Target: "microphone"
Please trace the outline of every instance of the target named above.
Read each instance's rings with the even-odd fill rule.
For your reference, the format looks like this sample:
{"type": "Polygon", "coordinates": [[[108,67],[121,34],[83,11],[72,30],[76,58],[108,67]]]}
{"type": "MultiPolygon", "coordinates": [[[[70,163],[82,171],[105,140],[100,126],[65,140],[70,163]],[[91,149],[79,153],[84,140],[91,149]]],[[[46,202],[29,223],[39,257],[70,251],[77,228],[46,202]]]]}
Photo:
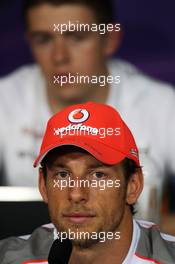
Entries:
{"type": "Polygon", "coordinates": [[[59,239],[56,239],[53,243],[49,253],[48,259],[48,263],[51,264],[68,264],[69,260],[72,250],[72,244],[70,240],[69,239],[65,239],[65,240],[61,242],[59,239]]]}

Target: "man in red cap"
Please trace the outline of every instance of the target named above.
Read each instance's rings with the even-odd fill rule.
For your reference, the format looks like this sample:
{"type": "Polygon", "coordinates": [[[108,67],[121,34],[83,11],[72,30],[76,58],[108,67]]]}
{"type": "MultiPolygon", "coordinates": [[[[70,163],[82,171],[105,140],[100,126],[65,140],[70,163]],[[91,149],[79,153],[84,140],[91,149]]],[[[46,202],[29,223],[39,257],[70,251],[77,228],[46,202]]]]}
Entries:
{"type": "Polygon", "coordinates": [[[39,173],[39,188],[43,199],[48,205],[53,227],[42,227],[35,231],[29,239],[19,238],[7,239],[0,243],[0,263],[4,264],[29,263],[35,262],[40,263],[99,264],[147,264],[159,263],[175,264],[175,238],[160,233],[156,226],[149,222],[137,221],[133,219],[134,206],[143,188],[143,182],[142,169],[140,165],[138,150],[134,139],[129,129],[115,109],[105,104],[89,102],[87,103],[70,106],[57,113],[49,120],[42,143],[39,154],[34,163],[34,167],[40,164],[39,173]]]}

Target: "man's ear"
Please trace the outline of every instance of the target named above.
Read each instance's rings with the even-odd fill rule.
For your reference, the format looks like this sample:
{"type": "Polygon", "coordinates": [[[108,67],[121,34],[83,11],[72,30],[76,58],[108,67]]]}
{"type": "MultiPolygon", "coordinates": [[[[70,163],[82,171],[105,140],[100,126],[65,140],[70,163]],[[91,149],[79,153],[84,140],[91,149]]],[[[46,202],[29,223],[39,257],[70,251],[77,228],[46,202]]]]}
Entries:
{"type": "Polygon", "coordinates": [[[43,174],[42,168],[39,168],[39,190],[44,202],[47,203],[48,203],[47,189],[46,186],[46,180],[43,174]]]}
{"type": "Polygon", "coordinates": [[[142,169],[139,168],[130,178],[128,182],[127,189],[126,200],[127,204],[131,205],[135,203],[137,203],[136,202],[142,191],[143,187],[143,176],[142,169]]]}
{"type": "Polygon", "coordinates": [[[111,31],[108,31],[106,37],[105,54],[108,57],[112,56],[120,47],[123,37],[123,32],[121,28],[120,31],[114,31],[116,30],[111,31]]]}

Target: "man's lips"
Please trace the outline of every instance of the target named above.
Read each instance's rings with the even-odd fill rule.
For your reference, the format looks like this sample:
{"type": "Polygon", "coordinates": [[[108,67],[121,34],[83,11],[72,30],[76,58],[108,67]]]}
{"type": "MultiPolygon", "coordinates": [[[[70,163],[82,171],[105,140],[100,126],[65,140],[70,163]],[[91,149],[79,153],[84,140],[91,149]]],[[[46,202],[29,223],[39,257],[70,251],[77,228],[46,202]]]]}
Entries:
{"type": "Polygon", "coordinates": [[[96,216],[94,214],[82,213],[70,213],[68,214],[63,214],[63,218],[67,219],[69,221],[76,223],[82,223],[86,221],[90,220],[96,216]]]}

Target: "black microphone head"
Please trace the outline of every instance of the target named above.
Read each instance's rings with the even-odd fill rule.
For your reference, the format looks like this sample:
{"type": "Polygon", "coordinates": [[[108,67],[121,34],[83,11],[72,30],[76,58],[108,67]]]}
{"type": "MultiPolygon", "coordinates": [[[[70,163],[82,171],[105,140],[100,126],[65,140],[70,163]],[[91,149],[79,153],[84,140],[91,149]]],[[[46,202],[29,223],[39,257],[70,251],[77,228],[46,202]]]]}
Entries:
{"type": "Polygon", "coordinates": [[[68,239],[63,240],[62,242],[58,239],[56,239],[53,243],[49,253],[48,259],[48,263],[51,264],[68,264],[69,260],[72,250],[72,244],[70,240],[68,239]]]}

